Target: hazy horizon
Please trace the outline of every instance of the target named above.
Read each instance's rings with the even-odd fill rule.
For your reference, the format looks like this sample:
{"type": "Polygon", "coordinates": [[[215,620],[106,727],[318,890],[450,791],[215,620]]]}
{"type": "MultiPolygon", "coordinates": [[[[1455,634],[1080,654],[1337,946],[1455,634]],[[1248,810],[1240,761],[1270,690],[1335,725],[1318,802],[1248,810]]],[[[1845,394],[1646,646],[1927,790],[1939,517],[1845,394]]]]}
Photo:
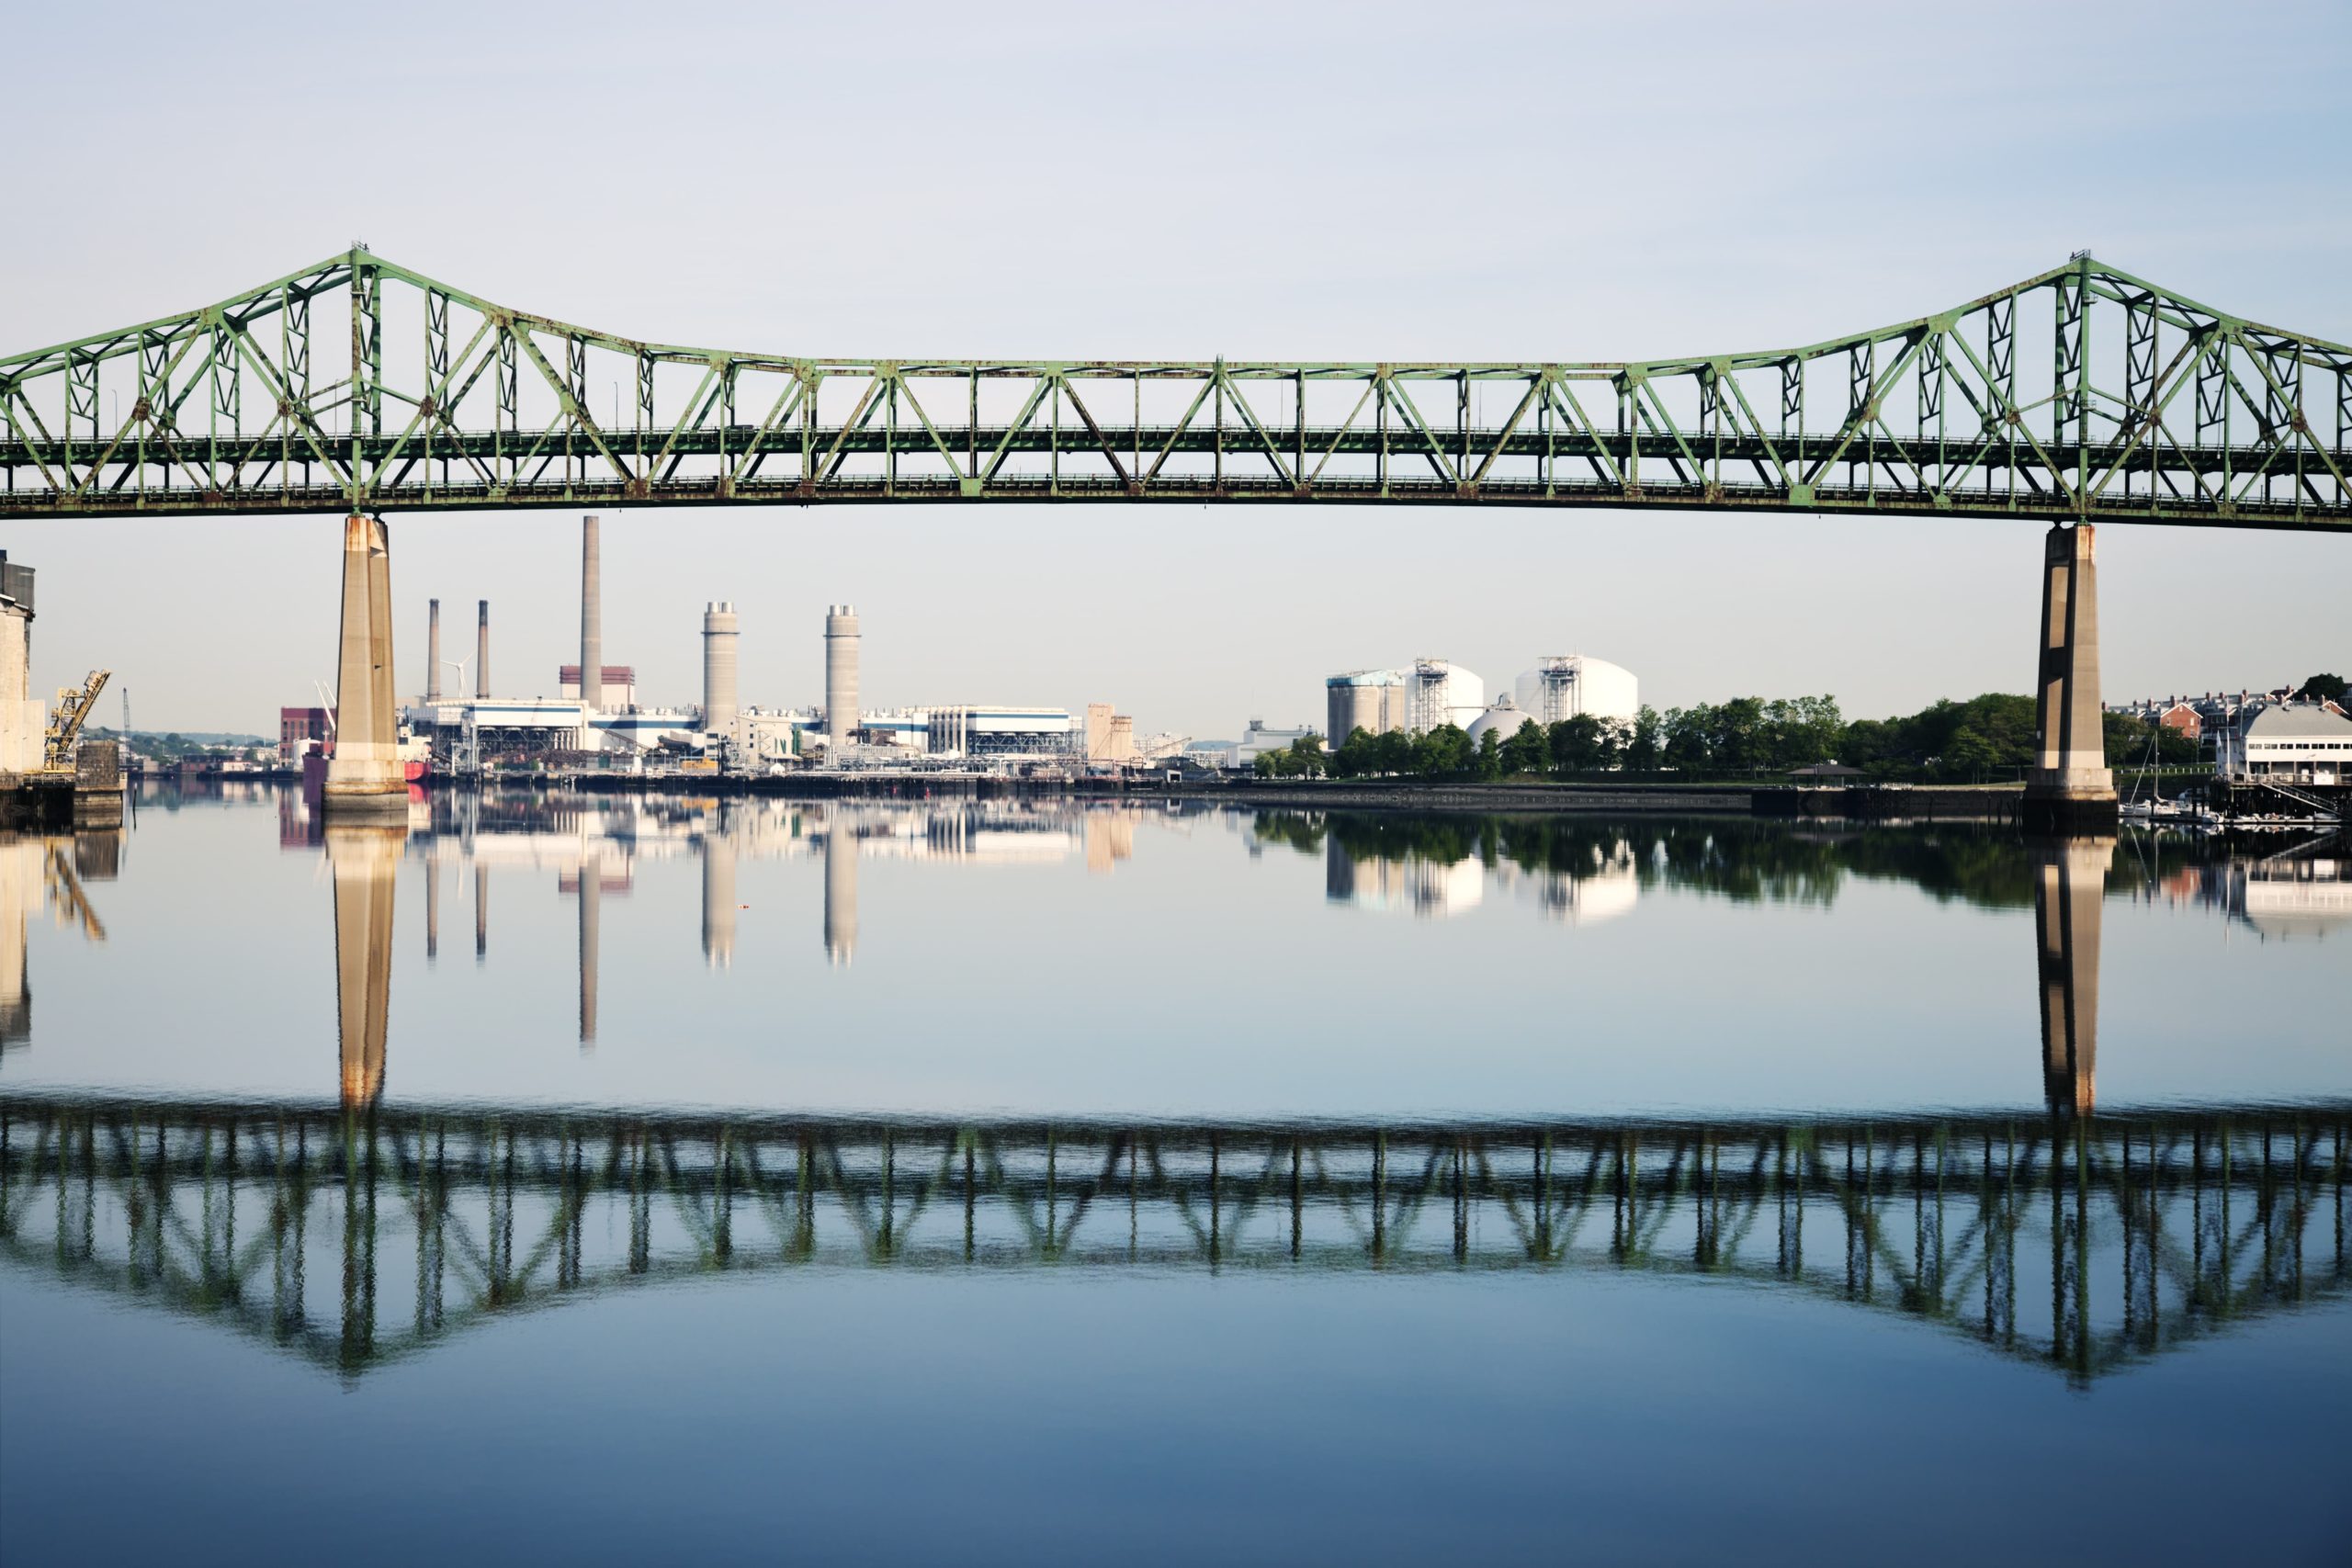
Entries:
{"type": "MultiPolygon", "coordinates": [[[[2352,223],[2332,152],[2351,136],[2352,14],[2336,6],[2255,5],[2231,13],[2231,34],[2268,39],[2261,74],[2215,71],[2211,8],[2187,6],[1873,14],[1865,30],[1843,8],[1663,6],[1629,13],[1479,6],[1361,8],[1343,28],[1284,8],[1197,6],[1162,16],[1032,6],[1011,23],[951,10],[805,17],[712,7],[688,27],[634,8],[567,12],[562,30],[472,9],[413,6],[395,39],[356,16],[287,7],[240,36],[241,90],[191,111],[184,62],[220,44],[220,17],[158,7],[19,19],[25,61],[107,60],[108,107],[94,116],[76,72],[27,72],[17,94],[27,124],[74,127],[71,146],[13,169],[22,222],[0,266],[0,353],[26,350],[219,299],[363,240],[380,254],[502,303],[633,336],[799,353],[945,356],[1613,359],[1805,343],[1953,306],[2091,249],[2102,259],[2233,313],[2346,342],[2352,223]],[[135,200],[93,200],[107,169],[136,169],[135,200]]],[[[2041,524],[1446,509],[937,506],[604,512],[605,658],[637,666],[647,704],[698,700],[702,604],[731,598],[741,611],[743,700],[780,706],[820,698],[823,607],[847,600],[863,615],[865,704],[1115,702],[1146,732],[1232,737],[1249,718],[1320,724],[1326,674],[1442,654],[1502,685],[1543,654],[1582,651],[1633,669],[1653,705],[1828,693],[1858,717],[2031,683],[2041,524]]],[[[322,518],[18,523],[0,544],[39,574],[35,691],[113,668],[140,729],[261,732],[333,676],[340,529],[322,518]]],[[[2100,541],[2104,686],[2109,699],[2276,684],[2348,666],[2343,538],[2111,525],[2100,541]]],[[[470,657],[475,600],[492,602],[492,682],[502,694],[548,694],[577,651],[578,513],[391,512],[399,689],[423,688],[426,598],[443,600],[445,656],[470,657]]]]}

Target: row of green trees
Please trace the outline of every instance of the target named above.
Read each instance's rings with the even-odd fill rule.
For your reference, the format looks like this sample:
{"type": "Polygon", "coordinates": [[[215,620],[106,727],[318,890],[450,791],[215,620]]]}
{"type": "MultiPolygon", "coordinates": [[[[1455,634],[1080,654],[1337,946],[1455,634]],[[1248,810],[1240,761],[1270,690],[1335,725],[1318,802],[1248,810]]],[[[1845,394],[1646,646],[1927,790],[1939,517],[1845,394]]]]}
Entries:
{"type": "MultiPolygon", "coordinates": [[[[1419,735],[1354,731],[1333,751],[1313,735],[1256,760],[1260,777],[1413,778],[1437,779],[1572,778],[1604,773],[1671,773],[1682,778],[1753,778],[1834,761],[1876,778],[1973,783],[2013,778],[2034,761],[2034,701],[2030,696],[1989,693],[1962,703],[1945,699],[1907,716],[1847,721],[1831,695],[1771,700],[1750,696],[1661,711],[1644,705],[1631,722],[1580,716],[1544,727],[1531,717],[1508,738],[1491,729],[1476,741],[1451,724],[1419,735]]],[[[2197,743],[2132,716],[2109,713],[2106,719],[2106,753],[2111,766],[2139,765],[2154,751],[2160,765],[2195,763],[2197,743]]]]}

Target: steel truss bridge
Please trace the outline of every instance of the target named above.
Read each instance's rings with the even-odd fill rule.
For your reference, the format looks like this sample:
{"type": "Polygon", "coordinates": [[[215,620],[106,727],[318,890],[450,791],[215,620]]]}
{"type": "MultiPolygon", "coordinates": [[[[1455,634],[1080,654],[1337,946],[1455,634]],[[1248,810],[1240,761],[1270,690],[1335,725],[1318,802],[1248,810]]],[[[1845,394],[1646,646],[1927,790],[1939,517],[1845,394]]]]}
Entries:
{"type": "Polygon", "coordinates": [[[428,1348],[468,1326],[653,1281],[816,1268],[1426,1273],[1613,1270],[1740,1280],[1915,1318],[2080,1383],[2266,1315],[2346,1295],[2345,1182],[2352,1103],[2092,1115],[1887,1118],[1866,1122],[1147,1124],[937,1122],[73,1100],[18,1095],[0,1101],[0,1257],[153,1307],[204,1319],[348,1376],[428,1348]]]}
{"type": "Polygon", "coordinates": [[[1799,348],[1622,363],[1430,364],[840,359],[662,344],[604,333],[487,301],[356,248],[219,304],[0,359],[0,518],[491,508],[942,501],[1410,502],[1997,516],[2352,530],[2352,348],[2226,314],[2085,256],[1958,308],[1799,348]]]}

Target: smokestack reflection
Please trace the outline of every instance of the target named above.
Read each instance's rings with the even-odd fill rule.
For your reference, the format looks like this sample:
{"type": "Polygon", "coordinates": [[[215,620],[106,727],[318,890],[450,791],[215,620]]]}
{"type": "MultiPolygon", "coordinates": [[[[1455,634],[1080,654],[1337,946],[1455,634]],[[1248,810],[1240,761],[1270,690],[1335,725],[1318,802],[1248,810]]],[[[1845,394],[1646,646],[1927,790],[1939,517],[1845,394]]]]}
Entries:
{"type": "Polygon", "coordinates": [[[823,936],[825,950],[833,964],[845,966],[853,963],[857,936],[857,839],[844,814],[837,807],[829,817],[824,858],[823,936]]]}
{"type": "Polygon", "coordinates": [[[596,1038],[597,1021],[601,887],[601,867],[592,859],[583,859],[579,874],[578,902],[579,1042],[583,1054],[592,1051],[596,1038]]]}
{"type": "Polygon", "coordinates": [[[715,814],[714,831],[706,832],[702,840],[702,950],[707,964],[715,969],[731,966],[736,933],[736,895],[738,851],[732,835],[724,829],[726,815],[723,808],[715,814]]]}

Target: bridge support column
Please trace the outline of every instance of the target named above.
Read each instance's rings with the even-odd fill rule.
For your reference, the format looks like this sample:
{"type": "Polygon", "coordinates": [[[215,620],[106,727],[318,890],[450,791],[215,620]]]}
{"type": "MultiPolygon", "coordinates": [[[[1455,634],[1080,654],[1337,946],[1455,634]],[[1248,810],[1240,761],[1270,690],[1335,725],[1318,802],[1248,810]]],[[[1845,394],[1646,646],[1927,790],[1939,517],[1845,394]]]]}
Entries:
{"type": "Polygon", "coordinates": [[[405,817],[408,800],[404,773],[398,752],[392,656],[388,536],[382,521],[354,514],[346,518],[344,549],[341,624],[334,750],[327,769],[322,802],[328,817],[369,818],[405,817]]]}
{"type": "Polygon", "coordinates": [[[2037,862],[2035,897],[2045,1092],[2050,1110],[2060,1117],[2087,1116],[2094,1111],[2100,939],[2104,882],[2117,841],[2112,836],[2036,839],[2031,845],[2037,862]]]}
{"type": "Polygon", "coordinates": [[[333,876],[337,984],[341,1100],[346,1110],[372,1106],[381,1095],[385,1075],[395,883],[405,823],[331,823],[325,829],[325,851],[333,876]]]}
{"type": "Polygon", "coordinates": [[[2037,757],[2026,787],[2022,813],[2030,831],[2113,829],[2118,823],[2118,802],[2111,772],[2106,767],[2099,676],[2094,528],[2087,525],[2053,526],[2046,539],[2037,711],[2037,757]]]}

